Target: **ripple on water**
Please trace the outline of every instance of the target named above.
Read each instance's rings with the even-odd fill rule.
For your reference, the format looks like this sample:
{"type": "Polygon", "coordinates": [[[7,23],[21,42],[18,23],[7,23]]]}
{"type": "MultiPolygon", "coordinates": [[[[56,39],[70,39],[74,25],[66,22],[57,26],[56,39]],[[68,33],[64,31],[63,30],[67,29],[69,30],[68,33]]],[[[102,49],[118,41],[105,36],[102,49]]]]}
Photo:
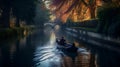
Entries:
{"type": "Polygon", "coordinates": [[[61,56],[59,52],[55,47],[54,45],[53,47],[51,46],[47,47],[49,46],[45,46],[43,47],[38,47],[35,52],[34,55],[34,59],[33,59],[35,62],[35,67],[54,67],[52,66],[60,67],[60,63],[62,59],[61,60],[61,56]]]}
{"type": "Polygon", "coordinates": [[[33,60],[35,63],[34,67],[90,67],[88,66],[89,64],[90,54],[87,50],[83,48],[79,48],[78,51],[78,56],[74,57],[75,58],[70,58],[70,56],[69,56],[63,52],[58,50],[56,47],[55,39],[56,41],[55,37],[56,38],[54,33],[52,31],[51,35],[50,40],[45,46],[41,46],[37,47],[34,53],[34,59],[33,60]],[[74,61],[75,62],[72,61],[73,59],[74,61]]]}

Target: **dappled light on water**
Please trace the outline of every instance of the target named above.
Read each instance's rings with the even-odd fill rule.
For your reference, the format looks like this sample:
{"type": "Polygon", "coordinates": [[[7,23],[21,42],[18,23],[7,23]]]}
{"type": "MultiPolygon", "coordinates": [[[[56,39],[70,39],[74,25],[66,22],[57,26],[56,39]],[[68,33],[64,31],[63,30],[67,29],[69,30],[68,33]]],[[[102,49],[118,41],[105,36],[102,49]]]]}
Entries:
{"type": "Polygon", "coordinates": [[[50,45],[54,45],[55,43],[56,38],[54,32],[51,32],[50,41],[50,45]]]}
{"type": "Polygon", "coordinates": [[[55,36],[54,32],[51,32],[50,36],[50,40],[44,45],[46,46],[41,46],[37,47],[37,48],[34,54],[35,57],[34,60],[36,63],[35,62],[35,67],[55,67],[53,66],[58,67],[62,67],[60,65],[61,59],[62,61],[61,56],[58,50],[56,49],[55,42],[56,38],[55,40],[55,36]]]}
{"type": "Polygon", "coordinates": [[[34,56],[35,56],[34,60],[36,63],[35,62],[35,67],[53,67],[55,65],[58,65],[55,67],[60,67],[60,63],[61,57],[58,53],[57,55],[57,50],[53,48],[55,47],[50,47],[49,49],[46,45],[46,47],[39,47],[37,48],[34,56]],[[54,64],[54,65],[53,65],[53,64],[54,64]]]}

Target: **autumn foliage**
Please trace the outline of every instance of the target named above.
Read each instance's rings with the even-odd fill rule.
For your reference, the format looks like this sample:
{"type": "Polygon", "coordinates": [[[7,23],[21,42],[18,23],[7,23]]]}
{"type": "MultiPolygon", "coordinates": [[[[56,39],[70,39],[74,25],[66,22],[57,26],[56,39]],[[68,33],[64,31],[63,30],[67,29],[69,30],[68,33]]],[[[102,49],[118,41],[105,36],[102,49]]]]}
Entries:
{"type": "Polygon", "coordinates": [[[105,4],[108,4],[113,3],[117,5],[120,5],[120,2],[117,0],[52,0],[52,3],[50,5],[51,12],[56,15],[57,18],[60,18],[63,22],[67,22],[65,21],[69,18],[75,22],[77,21],[81,21],[85,20],[92,19],[96,18],[96,14],[97,8],[105,4]]]}

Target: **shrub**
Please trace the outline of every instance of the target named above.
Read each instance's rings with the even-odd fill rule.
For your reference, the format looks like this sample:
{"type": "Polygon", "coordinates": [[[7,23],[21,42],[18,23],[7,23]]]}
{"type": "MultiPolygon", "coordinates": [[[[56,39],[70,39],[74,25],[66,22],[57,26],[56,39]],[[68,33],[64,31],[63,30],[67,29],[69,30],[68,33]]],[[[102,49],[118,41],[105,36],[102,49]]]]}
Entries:
{"type": "Polygon", "coordinates": [[[120,11],[120,7],[118,7],[110,5],[111,6],[105,6],[98,8],[97,14],[97,18],[98,17],[100,22],[99,23],[99,30],[98,28],[99,32],[109,35],[111,34],[109,33],[113,32],[109,30],[113,30],[114,32],[115,33],[111,35],[117,34],[118,33],[114,30],[120,26],[120,11]],[[117,25],[118,23],[119,25],[119,26],[117,25]]]}

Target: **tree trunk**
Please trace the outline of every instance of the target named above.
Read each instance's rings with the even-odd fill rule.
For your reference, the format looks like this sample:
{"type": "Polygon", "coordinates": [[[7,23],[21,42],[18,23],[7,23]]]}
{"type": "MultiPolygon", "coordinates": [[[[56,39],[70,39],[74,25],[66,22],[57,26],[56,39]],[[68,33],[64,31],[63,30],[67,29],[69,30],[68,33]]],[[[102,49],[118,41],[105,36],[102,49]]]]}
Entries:
{"type": "Polygon", "coordinates": [[[95,13],[96,8],[94,7],[89,8],[92,9],[90,11],[91,17],[92,19],[96,18],[95,13]]]}
{"type": "Polygon", "coordinates": [[[10,26],[10,8],[8,7],[7,7],[3,8],[3,9],[1,21],[2,26],[5,28],[9,28],[10,26]]]}
{"type": "Polygon", "coordinates": [[[92,4],[90,4],[89,8],[91,17],[92,19],[96,18],[95,14],[96,16],[96,0],[93,0],[92,4]]]}

